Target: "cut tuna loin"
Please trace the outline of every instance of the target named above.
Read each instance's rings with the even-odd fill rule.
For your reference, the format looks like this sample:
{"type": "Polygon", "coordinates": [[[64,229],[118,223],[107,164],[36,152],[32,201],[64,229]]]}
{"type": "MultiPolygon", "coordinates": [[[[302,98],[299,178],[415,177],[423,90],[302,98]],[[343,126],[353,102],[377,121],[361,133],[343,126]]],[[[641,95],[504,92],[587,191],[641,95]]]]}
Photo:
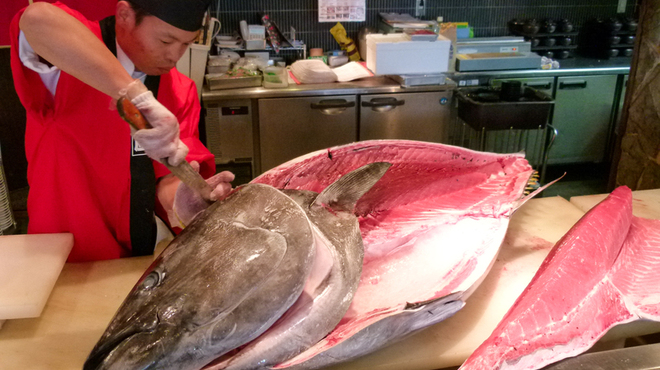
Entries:
{"type": "Polygon", "coordinates": [[[660,221],[642,219],[632,216],[632,192],[626,187],[620,187],[582,217],[554,247],[529,284],[500,322],[491,335],[464,363],[460,369],[537,369],[565,358],[577,355],[587,350],[613,326],[641,319],[660,320],[660,221]]]}

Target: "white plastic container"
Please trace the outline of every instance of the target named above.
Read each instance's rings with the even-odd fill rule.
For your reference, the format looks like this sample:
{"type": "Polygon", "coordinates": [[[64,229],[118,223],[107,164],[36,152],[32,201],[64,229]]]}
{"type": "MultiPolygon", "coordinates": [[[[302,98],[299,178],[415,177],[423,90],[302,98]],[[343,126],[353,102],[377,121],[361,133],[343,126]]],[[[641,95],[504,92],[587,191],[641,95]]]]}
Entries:
{"type": "Polygon", "coordinates": [[[366,36],[367,44],[367,66],[375,75],[420,74],[436,74],[448,71],[451,41],[440,35],[436,41],[410,41],[407,35],[398,33],[384,35],[380,34],[370,34],[366,36]]]}
{"type": "Polygon", "coordinates": [[[268,88],[284,88],[288,87],[288,76],[286,68],[279,66],[268,66],[263,72],[263,87],[268,88]]]}

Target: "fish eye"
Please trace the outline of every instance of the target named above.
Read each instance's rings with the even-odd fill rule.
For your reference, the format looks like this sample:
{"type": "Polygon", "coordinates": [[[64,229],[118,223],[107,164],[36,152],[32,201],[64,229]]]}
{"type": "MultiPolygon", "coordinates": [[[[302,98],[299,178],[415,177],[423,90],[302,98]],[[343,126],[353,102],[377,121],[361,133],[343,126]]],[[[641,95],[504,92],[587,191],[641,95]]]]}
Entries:
{"type": "Polygon", "coordinates": [[[152,271],[152,272],[148,274],[145,278],[142,283],[143,288],[148,290],[156,286],[160,283],[162,276],[156,271],[152,271]]]}

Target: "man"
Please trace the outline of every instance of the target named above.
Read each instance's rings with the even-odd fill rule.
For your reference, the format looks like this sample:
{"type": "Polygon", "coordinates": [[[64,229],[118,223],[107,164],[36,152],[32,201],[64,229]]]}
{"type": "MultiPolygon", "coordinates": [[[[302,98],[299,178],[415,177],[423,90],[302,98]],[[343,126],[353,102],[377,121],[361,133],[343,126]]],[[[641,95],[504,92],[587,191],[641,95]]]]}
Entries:
{"type": "MultiPolygon", "coordinates": [[[[12,40],[11,63],[16,90],[27,112],[26,145],[30,191],[28,198],[29,233],[70,232],[74,234],[74,247],[69,257],[69,262],[107,259],[152,253],[157,238],[153,210],[173,222],[178,214],[194,214],[201,209],[193,209],[174,194],[191,192],[161,164],[149,159],[165,159],[174,166],[187,158],[205,178],[214,174],[215,168],[213,155],[199,142],[197,129],[200,107],[194,83],[174,69],[175,64],[198,34],[209,0],[121,0],[117,2],[115,16],[94,22],[62,4],[34,3],[17,14],[9,27],[12,40]],[[132,142],[130,128],[111,107],[120,96],[130,99],[154,128],[135,132],[132,142]]],[[[213,196],[219,199],[231,190],[232,173],[224,172],[206,180],[214,187],[213,196]]]]}

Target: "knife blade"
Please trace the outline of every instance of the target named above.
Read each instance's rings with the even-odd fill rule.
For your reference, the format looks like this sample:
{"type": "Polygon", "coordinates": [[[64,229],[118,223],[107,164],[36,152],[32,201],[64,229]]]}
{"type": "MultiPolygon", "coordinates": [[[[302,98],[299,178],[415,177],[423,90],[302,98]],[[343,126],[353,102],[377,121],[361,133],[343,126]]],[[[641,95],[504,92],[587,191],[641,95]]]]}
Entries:
{"type": "MultiPolygon", "coordinates": [[[[170,165],[167,161],[167,157],[158,161],[164,165],[176,176],[184,183],[199,194],[206,202],[210,204],[214,202],[211,197],[212,188],[194,168],[185,160],[176,166],[170,165]]],[[[147,129],[152,127],[146,119],[130,100],[122,97],[117,100],[117,108],[121,118],[127,122],[136,130],[147,129]]]]}

